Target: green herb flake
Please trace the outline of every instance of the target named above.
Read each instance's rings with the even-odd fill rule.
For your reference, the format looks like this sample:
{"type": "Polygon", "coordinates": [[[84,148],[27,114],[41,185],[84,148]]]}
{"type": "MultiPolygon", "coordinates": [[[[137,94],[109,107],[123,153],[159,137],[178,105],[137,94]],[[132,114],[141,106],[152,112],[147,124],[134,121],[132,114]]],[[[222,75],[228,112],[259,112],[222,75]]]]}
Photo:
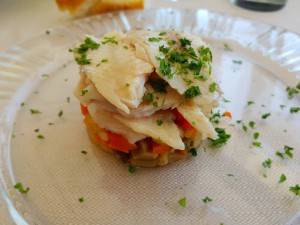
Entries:
{"type": "Polygon", "coordinates": [[[91,63],[91,59],[88,59],[86,54],[81,54],[80,57],[75,57],[75,61],[76,61],[78,65],[86,65],[91,63]]]}
{"type": "Polygon", "coordinates": [[[42,77],[46,78],[50,76],[48,74],[44,74],[43,73],[42,77]]]}
{"type": "Polygon", "coordinates": [[[151,78],[150,77],[149,82],[151,86],[154,90],[155,91],[161,93],[167,93],[166,87],[167,89],[168,84],[167,82],[161,79],[155,79],[151,78]]]}
{"type": "Polygon", "coordinates": [[[285,174],[281,174],[280,178],[278,182],[278,183],[282,183],[286,181],[286,177],[285,174]]]}
{"type": "Polygon", "coordinates": [[[166,47],[163,45],[161,46],[159,46],[159,51],[166,54],[169,52],[170,48],[171,47],[166,47]]]}
{"type": "Polygon", "coordinates": [[[208,80],[207,76],[205,74],[199,73],[201,74],[194,74],[194,79],[202,79],[206,81],[207,80],[208,80]]]}
{"type": "Polygon", "coordinates": [[[54,123],[49,122],[48,124],[49,126],[54,125],[54,123]]]}
{"type": "Polygon", "coordinates": [[[231,102],[231,101],[223,97],[222,96],[221,101],[224,101],[222,102],[227,103],[231,102]]]}
{"type": "Polygon", "coordinates": [[[255,104],[255,102],[253,101],[248,101],[247,104],[247,106],[249,106],[253,104],[255,104]]]}
{"type": "Polygon", "coordinates": [[[26,104],[23,102],[19,105],[22,107],[26,104]]]}
{"type": "Polygon", "coordinates": [[[284,154],[278,151],[274,154],[283,159],[284,159],[284,154]]]}
{"type": "Polygon", "coordinates": [[[280,105],[280,107],[282,110],[287,106],[284,105],[280,105]]]}
{"type": "Polygon", "coordinates": [[[185,38],[180,38],[179,40],[181,44],[181,47],[186,47],[188,44],[190,46],[191,45],[191,41],[185,38]]]}
{"type": "Polygon", "coordinates": [[[159,36],[162,36],[166,34],[166,32],[161,32],[160,31],[159,36]]]}
{"type": "Polygon", "coordinates": [[[39,132],[39,129],[35,129],[34,132],[39,132]]]}
{"type": "Polygon", "coordinates": [[[125,86],[127,87],[130,87],[130,84],[128,83],[127,82],[125,86]]]}
{"type": "Polygon", "coordinates": [[[172,77],[171,72],[171,65],[166,61],[168,60],[164,59],[158,58],[158,59],[160,63],[160,71],[163,75],[169,77],[167,78],[171,78],[172,77]]]}
{"type": "Polygon", "coordinates": [[[205,203],[213,202],[212,201],[212,199],[207,196],[208,197],[206,197],[203,199],[201,200],[205,203]]]}
{"type": "Polygon", "coordinates": [[[183,208],[187,207],[186,206],[186,198],[185,197],[178,200],[178,204],[183,208]]]}
{"type": "Polygon", "coordinates": [[[123,46],[124,49],[128,49],[128,46],[123,46]]]}
{"type": "Polygon", "coordinates": [[[134,174],[136,172],[136,168],[132,165],[129,165],[128,170],[128,171],[130,174],[134,174]]]}
{"type": "Polygon", "coordinates": [[[239,64],[242,64],[242,61],[238,60],[232,60],[233,63],[241,65],[239,64]]]}
{"type": "Polygon", "coordinates": [[[51,33],[50,30],[46,30],[45,33],[48,35],[51,33]]]}
{"type": "Polygon", "coordinates": [[[197,151],[196,148],[191,148],[190,150],[189,148],[189,153],[194,157],[198,156],[197,155],[197,151]]]}
{"type": "Polygon", "coordinates": [[[289,187],[289,190],[297,196],[300,196],[300,188],[299,184],[294,185],[296,186],[289,187]]]}
{"type": "Polygon", "coordinates": [[[266,159],[268,160],[265,160],[262,164],[264,168],[271,168],[272,164],[272,160],[270,159],[266,159]]]}
{"type": "Polygon", "coordinates": [[[220,111],[218,111],[214,113],[213,112],[210,118],[210,121],[215,124],[218,124],[220,119],[221,119],[221,116],[220,111]]]}
{"type": "Polygon", "coordinates": [[[156,120],[157,125],[160,126],[163,124],[163,120],[157,119],[159,120],[156,120]]]}
{"type": "Polygon", "coordinates": [[[60,118],[63,114],[63,110],[60,110],[58,114],[58,115],[60,118]]]}
{"type": "Polygon", "coordinates": [[[177,42],[174,40],[169,40],[166,42],[170,45],[173,45],[177,42]]]}
{"type": "Polygon", "coordinates": [[[243,123],[242,128],[246,133],[248,129],[246,125],[244,124],[243,123]]]}
{"type": "Polygon", "coordinates": [[[261,175],[265,178],[267,178],[267,175],[264,173],[261,175]]]}
{"type": "Polygon", "coordinates": [[[113,36],[111,37],[106,37],[102,38],[104,39],[101,43],[104,45],[108,43],[116,44],[117,46],[118,42],[114,39],[116,38],[113,36]]]}
{"type": "Polygon", "coordinates": [[[258,139],[260,134],[257,132],[256,131],[253,135],[253,137],[256,141],[258,139]]]}
{"type": "Polygon", "coordinates": [[[84,202],[84,198],[82,197],[80,198],[78,198],[78,200],[80,203],[84,202]]]}
{"type": "Polygon", "coordinates": [[[31,114],[41,114],[42,112],[36,109],[30,109],[31,114]]]}
{"type": "Polygon", "coordinates": [[[234,174],[227,174],[228,177],[234,177],[234,174]]]}
{"type": "Polygon", "coordinates": [[[39,139],[44,139],[46,138],[42,135],[40,134],[36,137],[39,139]]]}
{"type": "Polygon", "coordinates": [[[158,37],[152,37],[148,38],[148,41],[151,42],[158,42],[162,40],[162,38],[158,37]]]}
{"type": "Polygon", "coordinates": [[[300,82],[299,82],[296,87],[296,88],[300,90],[300,82]]]}
{"type": "Polygon", "coordinates": [[[254,129],[255,127],[255,122],[254,121],[250,121],[248,125],[249,125],[250,128],[254,129]]]}
{"type": "Polygon", "coordinates": [[[262,147],[262,146],[261,142],[252,142],[252,146],[257,147],[262,147]]]}
{"type": "Polygon", "coordinates": [[[158,103],[157,102],[153,102],[153,105],[156,109],[158,107],[158,103]]]}
{"type": "Polygon", "coordinates": [[[81,90],[81,91],[80,95],[83,96],[88,93],[88,89],[85,89],[81,90]]]}
{"type": "Polygon", "coordinates": [[[285,153],[288,157],[293,158],[293,153],[291,152],[295,149],[291,147],[290,147],[286,145],[285,144],[284,149],[285,153]]]}
{"type": "Polygon", "coordinates": [[[216,85],[217,85],[214,81],[213,83],[209,85],[209,88],[210,92],[215,92],[216,90],[216,85]]]}
{"type": "Polygon", "coordinates": [[[271,114],[272,113],[267,113],[265,114],[264,114],[260,117],[263,119],[267,119],[271,114]]]}
{"type": "Polygon", "coordinates": [[[143,97],[143,99],[147,101],[149,103],[153,102],[154,98],[153,93],[150,93],[146,92],[143,97]]]}
{"type": "Polygon", "coordinates": [[[287,87],[286,90],[286,91],[288,95],[288,99],[291,99],[295,96],[293,95],[299,94],[299,91],[295,88],[291,87],[287,87]]]}
{"type": "Polygon", "coordinates": [[[185,95],[185,99],[191,99],[199,95],[201,95],[201,92],[198,86],[192,86],[186,90],[184,94],[185,95]]]}
{"type": "Polygon", "coordinates": [[[28,186],[25,190],[24,188],[22,184],[23,183],[18,182],[18,183],[14,185],[14,188],[18,190],[20,193],[24,194],[28,193],[28,192],[30,189],[28,186]]]}
{"type": "Polygon", "coordinates": [[[291,107],[290,110],[291,115],[292,114],[297,113],[300,109],[300,107],[291,107]]]}
{"type": "Polygon", "coordinates": [[[70,103],[70,97],[67,97],[67,103],[70,103]]]}
{"type": "Polygon", "coordinates": [[[210,139],[212,142],[212,146],[216,147],[220,147],[226,144],[228,140],[231,136],[230,134],[227,134],[224,128],[220,128],[216,127],[215,130],[218,134],[218,139],[214,140],[210,139]]]}
{"type": "Polygon", "coordinates": [[[233,51],[226,42],[225,44],[224,42],[224,49],[223,47],[224,51],[233,51]]]}

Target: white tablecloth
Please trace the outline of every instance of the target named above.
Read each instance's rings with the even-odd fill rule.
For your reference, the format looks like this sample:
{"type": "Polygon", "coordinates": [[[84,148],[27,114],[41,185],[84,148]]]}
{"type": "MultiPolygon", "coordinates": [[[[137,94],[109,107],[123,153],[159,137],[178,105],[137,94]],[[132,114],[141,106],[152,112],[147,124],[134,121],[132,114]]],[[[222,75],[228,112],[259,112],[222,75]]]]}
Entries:
{"type": "MultiPolygon", "coordinates": [[[[66,12],[60,12],[57,7],[54,0],[0,0],[0,51],[4,51],[10,46],[27,40],[49,29],[72,20],[75,19],[66,12]]],[[[178,8],[201,8],[224,13],[248,18],[264,22],[288,29],[297,33],[300,33],[300,21],[298,18],[300,6],[300,0],[288,0],[287,5],[281,10],[273,12],[257,12],[243,9],[236,6],[231,3],[230,0],[149,0],[145,0],[145,8],[173,7],[178,8]]]]}

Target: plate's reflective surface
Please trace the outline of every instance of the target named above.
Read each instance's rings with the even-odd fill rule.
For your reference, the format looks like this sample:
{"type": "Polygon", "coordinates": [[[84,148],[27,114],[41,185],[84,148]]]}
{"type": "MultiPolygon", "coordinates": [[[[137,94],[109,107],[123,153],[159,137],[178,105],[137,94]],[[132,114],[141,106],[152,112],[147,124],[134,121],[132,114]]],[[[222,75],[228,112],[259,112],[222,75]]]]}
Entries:
{"type": "Polygon", "coordinates": [[[231,224],[299,224],[300,199],[288,190],[299,182],[300,162],[300,142],[298,138],[300,130],[300,113],[290,114],[290,107],[300,107],[299,94],[289,101],[285,88],[299,83],[299,36],[265,24],[201,10],[179,10],[161,9],[157,10],[119,13],[83,19],[55,30],[21,45],[13,47],[9,52],[0,54],[1,75],[0,79],[1,135],[1,163],[2,195],[6,201],[1,207],[8,208],[14,218],[9,220],[8,213],[3,211],[4,225],[14,220],[21,224],[22,219],[30,224],[231,224]],[[98,150],[90,141],[83,125],[78,104],[72,93],[79,76],[78,69],[67,49],[82,40],[85,34],[101,35],[114,29],[126,31],[133,28],[154,29],[175,29],[188,31],[201,35],[213,48],[215,64],[214,70],[218,78],[226,100],[221,101],[220,112],[230,111],[234,119],[220,123],[232,136],[227,145],[219,149],[211,149],[207,143],[201,146],[196,157],[161,168],[151,169],[139,168],[133,176],[127,171],[127,167],[121,164],[110,155],[98,150]],[[293,159],[286,157],[282,159],[274,154],[278,151],[284,152],[284,144],[293,147],[293,159]],[[18,181],[31,190],[25,195],[21,195],[12,187],[18,181]],[[272,162],[271,168],[265,169],[261,163],[270,158],[272,162]],[[186,208],[179,207],[178,200],[186,196],[186,208]],[[287,180],[283,183],[278,183],[281,174],[286,174],[287,180]],[[262,148],[251,146],[254,141],[261,142],[262,148]],[[205,204],[202,200],[208,195],[213,201],[205,204]],[[29,109],[37,109],[43,113],[32,114],[29,109]],[[254,130],[247,124],[251,121],[255,122],[254,130]],[[268,118],[262,120],[261,115],[271,113],[268,118]],[[256,131],[260,134],[257,140],[252,137],[256,131]],[[243,129],[243,124],[247,126],[247,133],[243,129]],[[61,110],[63,116],[57,116],[61,110]],[[78,202],[83,196],[84,202],[78,202]],[[248,105],[249,100],[255,103],[248,105]],[[37,138],[40,134],[45,138],[37,138]],[[226,42],[229,48],[223,46],[226,42]],[[237,120],[243,120],[238,125],[237,120]]]}

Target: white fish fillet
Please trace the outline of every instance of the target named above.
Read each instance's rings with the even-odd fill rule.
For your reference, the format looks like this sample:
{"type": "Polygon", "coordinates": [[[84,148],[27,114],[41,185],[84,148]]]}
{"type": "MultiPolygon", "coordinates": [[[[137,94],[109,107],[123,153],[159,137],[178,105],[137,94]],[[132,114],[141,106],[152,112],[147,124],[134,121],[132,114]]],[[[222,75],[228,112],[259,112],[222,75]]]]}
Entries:
{"type": "Polygon", "coordinates": [[[198,106],[194,104],[194,105],[181,104],[181,105],[177,107],[177,109],[184,118],[201,133],[202,137],[203,140],[207,138],[208,137],[212,139],[216,139],[218,136],[212,125],[207,117],[205,117],[201,110],[198,106]]]}
{"type": "Polygon", "coordinates": [[[137,108],[141,101],[145,90],[144,86],[146,79],[146,75],[151,73],[153,70],[153,66],[149,63],[136,57],[135,50],[131,48],[125,49],[123,46],[128,43],[124,41],[124,36],[117,32],[114,32],[107,35],[107,37],[114,37],[114,40],[118,42],[118,44],[110,43],[102,44],[97,51],[89,50],[86,57],[91,60],[91,64],[83,65],[83,71],[87,76],[95,85],[99,93],[111,103],[126,113],[129,113],[130,109],[128,108],[137,108]],[[107,60],[107,62],[102,62],[103,60],[107,60]]]}
{"type": "Polygon", "coordinates": [[[88,105],[88,110],[94,122],[100,127],[106,129],[115,133],[123,135],[128,141],[128,142],[133,144],[134,143],[147,137],[144,134],[135,132],[130,128],[117,120],[113,118],[112,113],[106,111],[101,109],[101,107],[99,107],[99,104],[92,103],[88,105]]]}
{"type": "Polygon", "coordinates": [[[149,136],[156,140],[159,140],[164,143],[176,149],[183,150],[185,149],[184,143],[182,141],[180,137],[180,133],[178,128],[173,121],[174,117],[171,112],[166,112],[162,113],[156,113],[149,117],[137,118],[126,118],[122,116],[118,115],[114,115],[114,118],[129,127],[136,132],[149,136]],[[164,122],[159,126],[157,123],[158,120],[162,120],[164,122]]]}

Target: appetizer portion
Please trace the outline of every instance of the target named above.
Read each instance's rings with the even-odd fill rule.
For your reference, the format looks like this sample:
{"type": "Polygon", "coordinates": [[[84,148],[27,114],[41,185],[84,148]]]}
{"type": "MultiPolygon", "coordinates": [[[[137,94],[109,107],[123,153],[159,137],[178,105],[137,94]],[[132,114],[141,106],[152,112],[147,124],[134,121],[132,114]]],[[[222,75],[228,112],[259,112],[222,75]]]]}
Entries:
{"type": "Polygon", "coordinates": [[[219,87],[212,72],[212,54],[210,48],[197,36],[185,32],[169,31],[165,32],[151,31],[130,31],[126,33],[112,32],[99,39],[88,35],[80,46],[71,50],[74,54],[75,60],[80,66],[80,79],[74,93],[80,102],[82,113],[85,117],[84,122],[87,128],[91,140],[102,149],[112,153],[125,162],[134,166],[143,166],[148,167],[161,166],[186,157],[191,148],[194,152],[201,142],[207,138],[216,139],[218,135],[209,120],[212,109],[217,106],[220,93],[219,87]]]}

